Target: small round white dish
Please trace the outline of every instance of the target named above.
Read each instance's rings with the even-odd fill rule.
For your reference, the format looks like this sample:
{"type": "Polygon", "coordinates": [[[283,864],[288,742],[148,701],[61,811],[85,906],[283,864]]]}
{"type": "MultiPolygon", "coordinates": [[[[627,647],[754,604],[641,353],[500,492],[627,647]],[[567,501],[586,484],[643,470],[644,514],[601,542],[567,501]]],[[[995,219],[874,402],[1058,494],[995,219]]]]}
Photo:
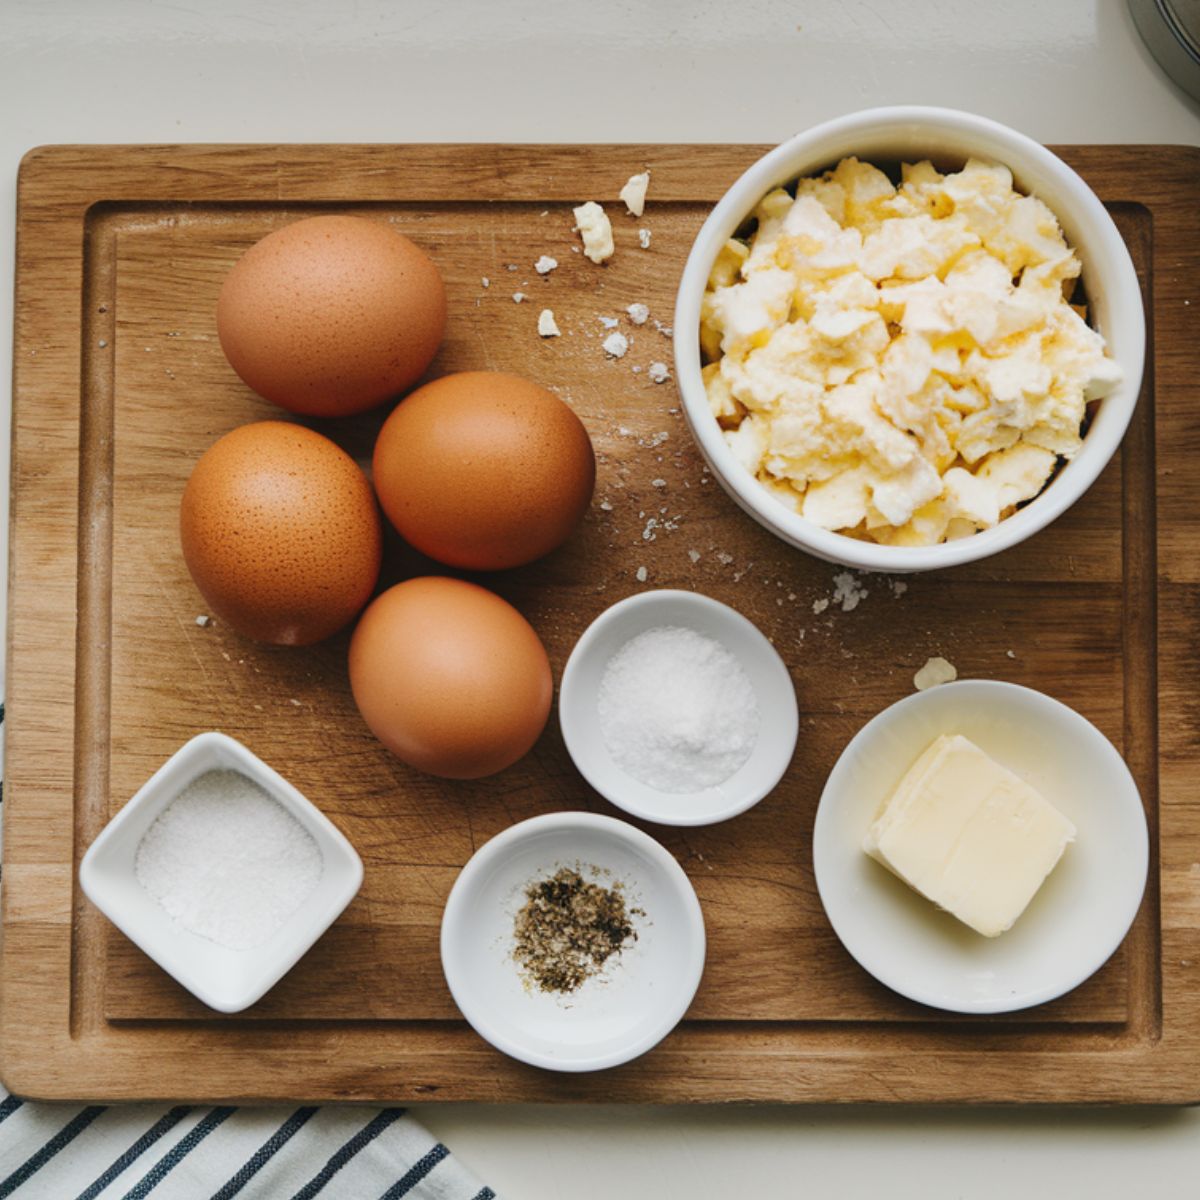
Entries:
{"type": "Polygon", "coordinates": [[[1140,795],[1125,762],[1107,738],[1077,712],[1041,693],[1006,682],[969,680],[939,686],[903,699],[876,716],[849,743],[833,769],[820,800],[812,839],[816,883],[831,924],[848,951],[869,973],[900,994],[932,1007],[972,1014],[1011,1012],[1049,1001],[1073,989],[1099,969],[1119,946],[1139,909],[1148,873],[1148,832],[1140,795]],[[1077,826],[1076,838],[1012,929],[996,938],[984,938],[924,898],[863,852],[862,840],[877,811],[917,757],[939,734],[960,733],[1037,789],[1077,826]]]}
{"type": "Polygon", "coordinates": [[[674,1028],[691,1004],[702,975],[707,948],[703,917],[693,886],[673,856],[647,834],[618,819],[585,812],[562,812],[534,818],[515,824],[486,843],[466,864],[449,894],[441,927],[441,956],[447,984],[464,1017],[483,1038],[509,1056],[538,1067],[565,1072],[595,1071],[628,1062],[651,1049],[674,1028]],[[513,957],[515,919],[530,883],[552,876],[561,866],[578,870],[588,882],[621,883],[637,937],[609,960],[600,972],[569,994],[545,993],[526,981],[513,957]]]}
{"type": "Polygon", "coordinates": [[[653,590],[629,597],[604,611],[580,637],[565,666],[560,687],[559,714],[564,740],[574,763],[590,784],[611,803],[638,818],[666,825],[695,826],[724,821],[749,809],[773,790],[790,763],[798,735],[798,713],[795,692],[788,669],[773,646],[751,621],[730,607],[701,594],[683,590],[653,590]],[[681,794],[663,792],[635,778],[613,760],[602,734],[598,706],[600,687],[608,662],[627,642],[647,630],[666,626],[687,628],[721,643],[740,663],[756,693],[760,721],[756,742],[747,760],[727,781],[700,791],[681,794]]]}

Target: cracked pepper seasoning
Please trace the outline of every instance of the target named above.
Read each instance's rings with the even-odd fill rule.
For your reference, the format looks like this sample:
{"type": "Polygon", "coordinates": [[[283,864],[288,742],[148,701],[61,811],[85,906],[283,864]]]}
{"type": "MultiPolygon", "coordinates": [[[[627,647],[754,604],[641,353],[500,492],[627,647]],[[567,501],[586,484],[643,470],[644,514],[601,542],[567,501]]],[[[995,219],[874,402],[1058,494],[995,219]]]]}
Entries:
{"type": "Polygon", "coordinates": [[[513,956],[529,984],[544,992],[571,993],[600,971],[608,959],[638,937],[629,918],[641,910],[628,910],[620,883],[608,888],[586,881],[577,870],[561,866],[552,877],[531,882],[525,889],[525,903],[515,917],[513,956]]]}

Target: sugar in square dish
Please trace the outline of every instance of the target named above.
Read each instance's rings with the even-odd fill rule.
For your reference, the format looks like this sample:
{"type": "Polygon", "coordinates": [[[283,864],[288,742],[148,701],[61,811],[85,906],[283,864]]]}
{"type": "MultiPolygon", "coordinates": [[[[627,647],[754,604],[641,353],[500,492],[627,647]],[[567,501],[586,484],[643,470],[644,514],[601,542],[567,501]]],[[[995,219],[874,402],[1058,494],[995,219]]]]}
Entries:
{"type": "Polygon", "coordinates": [[[1066,846],[1075,839],[1076,827],[1037,791],[962,735],[944,735],[936,739],[911,766],[872,823],[863,844],[864,851],[921,894],[985,937],[996,937],[1012,927],[1061,858],[1066,846]]]}

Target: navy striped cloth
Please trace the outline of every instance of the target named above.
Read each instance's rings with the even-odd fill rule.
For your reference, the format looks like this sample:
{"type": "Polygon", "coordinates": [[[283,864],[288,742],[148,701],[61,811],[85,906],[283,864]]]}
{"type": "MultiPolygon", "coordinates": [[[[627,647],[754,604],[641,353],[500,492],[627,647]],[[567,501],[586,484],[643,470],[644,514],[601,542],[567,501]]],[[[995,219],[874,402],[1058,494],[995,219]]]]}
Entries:
{"type": "MultiPolygon", "coordinates": [[[[300,1107],[295,1109],[132,1105],[74,1107],[22,1101],[0,1089],[0,1200],[169,1200],[313,1200],[400,1200],[495,1200],[496,1193],[481,1183],[402,1108],[300,1107]]],[[[3,705],[0,701],[0,750],[3,742],[3,705]]]]}

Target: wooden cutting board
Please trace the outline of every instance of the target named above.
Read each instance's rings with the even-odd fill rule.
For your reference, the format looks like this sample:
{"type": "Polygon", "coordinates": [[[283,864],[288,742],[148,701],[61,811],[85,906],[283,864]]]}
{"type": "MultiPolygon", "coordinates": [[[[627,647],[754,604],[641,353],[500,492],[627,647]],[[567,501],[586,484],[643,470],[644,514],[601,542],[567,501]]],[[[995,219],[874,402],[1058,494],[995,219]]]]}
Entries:
{"type": "MultiPolygon", "coordinates": [[[[788,548],[741,514],[706,474],[681,417],[674,385],[649,380],[651,362],[671,362],[670,315],[681,264],[707,211],[761,146],[565,146],[48,147],[26,157],[19,184],[9,676],[0,1011],[0,1075],[18,1094],[67,1099],[307,1100],[948,1101],[1184,1102],[1200,1100],[1200,669],[1200,562],[1194,525],[1200,505],[1199,151],[1172,147],[1062,148],[1110,207],[1139,267],[1153,339],[1145,389],[1122,450],[1084,501],[1025,545],[979,564],[902,581],[866,576],[867,597],[852,611],[814,610],[833,593],[835,569],[788,548]],[[493,779],[463,784],[418,775],[389,756],[361,725],[347,690],[344,635],[307,651],[253,645],[204,614],[178,550],[176,524],[180,491],[198,455],[230,427],[276,413],[238,382],[216,343],[213,309],[221,278],[246,246],[290,219],[333,210],[388,219],[434,254],[452,302],[448,337],[430,373],[485,367],[521,372],[558,388],[586,422],[600,458],[596,501],[576,537],[546,561],[488,579],[542,634],[557,676],[576,638],[604,607],[644,587],[690,587],[742,610],[770,635],[791,669],[802,709],[801,739],[787,780],[756,809],[730,823],[688,831],[649,827],[685,865],[703,904],[711,942],[706,975],[685,1024],[641,1061],[593,1077],[545,1074],[496,1054],[460,1020],[441,977],[436,934],[448,887],[474,848],[516,820],[565,807],[610,811],[573,770],[554,721],[525,761],[493,779]],[[954,1018],[903,1000],[873,981],[845,953],[825,920],[812,878],[810,832],[821,785],[842,747],[870,716],[912,690],[912,672],[934,653],[951,658],[963,676],[1007,679],[1045,690],[1087,715],[1124,751],[1144,796],[1153,842],[1151,882],[1133,929],[1114,959],[1071,995],[1023,1014],[987,1019],[954,1018]],[[365,886],[339,922],[260,1005],[234,1019],[210,1013],[111,928],[79,893],[77,860],[107,820],[178,745],[208,727],[230,732],[287,776],[346,832],[366,862],[365,886]],[[603,269],[578,254],[570,207],[588,198],[609,204],[618,252],[603,269]],[[627,175],[648,166],[653,180],[646,217],[635,222],[614,199],[627,175]],[[621,361],[602,353],[603,317],[620,317],[632,347],[621,361]],[[540,340],[535,321],[542,306],[554,309],[563,337],[540,340]],[[630,302],[649,304],[652,321],[637,328],[622,319],[630,302]],[[561,264],[545,279],[532,266],[545,253],[561,264]]],[[[365,463],[382,415],[321,426],[365,463]]],[[[383,584],[430,566],[394,540],[387,548],[383,584]]]]}

